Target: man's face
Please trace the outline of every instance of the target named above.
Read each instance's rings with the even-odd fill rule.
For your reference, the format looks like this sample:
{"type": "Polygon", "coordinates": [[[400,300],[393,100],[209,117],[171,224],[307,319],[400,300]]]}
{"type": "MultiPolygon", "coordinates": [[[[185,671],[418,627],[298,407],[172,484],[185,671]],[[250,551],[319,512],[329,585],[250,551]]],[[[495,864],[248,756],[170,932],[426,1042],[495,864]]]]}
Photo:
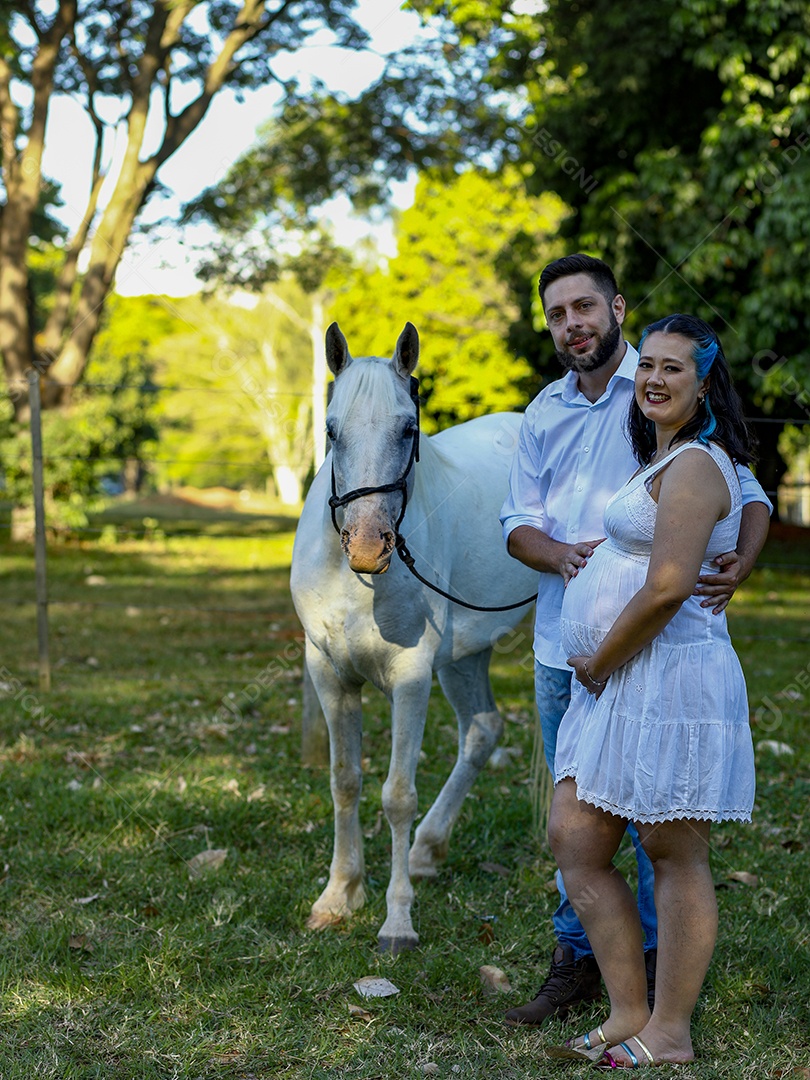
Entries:
{"type": "Polygon", "coordinates": [[[588,273],[580,273],[561,278],[551,283],[545,291],[544,310],[560,362],[568,370],[579,372],[591,372],[603,367],[614,358],[622,342],[621,329],[625,311],[624,299],[618,294],[609,303],[588,273]]]}

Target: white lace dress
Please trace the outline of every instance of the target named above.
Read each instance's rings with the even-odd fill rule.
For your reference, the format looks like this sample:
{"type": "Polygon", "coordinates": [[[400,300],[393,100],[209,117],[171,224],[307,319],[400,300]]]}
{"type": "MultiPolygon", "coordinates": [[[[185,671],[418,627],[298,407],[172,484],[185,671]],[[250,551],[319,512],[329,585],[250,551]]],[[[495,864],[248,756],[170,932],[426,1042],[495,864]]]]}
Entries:
{"type": "MultiPolygon", "coordinates": [[[[729,637],[725,614],[715,615],[700,606],[700,596],[691,596],[653,642],[611,675],[598,701],[574,678],[571,702],[559,729],[555,763],[556,782],[574,776],[579,799],[626,819],[648,823],[674,819],[750,820],[755,791],[754,758],[745,681],[729,637]]],[[[567,585],[562,610],[562,640],[567,655],[592,655],[628,601],[645,582],[658,507],[647,489],[663,462],[643,470],[612,498],[605,509],[606,540],[596,549],[587,566],[567,585]]],[[[693,442],[678,448],[676,454],[695,447],[709,453],[721,470],[731,493],[731,513],[714,527],[701,572],[712,572],[711,559],[736,547],[742,506],[739,483],[733,463],[719,447],[693,442]]]]}

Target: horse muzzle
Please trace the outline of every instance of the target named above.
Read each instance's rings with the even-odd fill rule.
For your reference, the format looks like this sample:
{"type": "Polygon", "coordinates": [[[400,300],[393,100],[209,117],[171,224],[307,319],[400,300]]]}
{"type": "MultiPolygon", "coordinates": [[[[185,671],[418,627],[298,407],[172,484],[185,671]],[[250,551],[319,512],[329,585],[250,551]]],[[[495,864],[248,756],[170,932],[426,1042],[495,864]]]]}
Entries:
{"type": "Polygon", "coordinates": [[[382,574],[388,570],[395,545],[395,535],[393,531],[379,531],[375,534],[362,534],[355,530],[343,529],[341,533],[341,546],[347,558],[350,569],[357,574],[382,574]]]}

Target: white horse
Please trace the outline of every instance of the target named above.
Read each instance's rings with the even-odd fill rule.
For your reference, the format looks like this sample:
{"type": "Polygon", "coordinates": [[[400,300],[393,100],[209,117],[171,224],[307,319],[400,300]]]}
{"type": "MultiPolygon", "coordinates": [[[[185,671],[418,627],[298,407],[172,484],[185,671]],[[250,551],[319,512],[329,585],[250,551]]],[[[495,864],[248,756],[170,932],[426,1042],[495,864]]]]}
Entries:
{"type": "Polygon", "coordinates": [[[364,861],[358,809],[361,789],[361,686],[368,680],[387,696],[392,710],[392,753],[381,797],[393,840],[386,918],[378,936],[380,947],[395,953],[419,943],[411,920],[412,878],[435,876],[466,794],[497,743],[503,727],[491,689],[488,670],[493,644],[529,610],[525,605],[506,612],[471,611],[424,586],[394,554],[400,527],[418,571],[439,588],[471,604],[496,606],[524,600],[536,587],[536,575],[506,555],[498,518],[521,417],[504,413],[476,419],[420,440],[417,402],[409,391],[419,348],[417,331],[409,322],[400,336],[393,359],[353,358],[336,323],[326,333],[327,362],[336,379],[326,421],[332,451],[312,484],[299,522],[292,559],[291,588],[296,609],[306,632],[306,661],[328,725],[335,827],[333,856],[328,884],[313,906],[307,926],[317,930],[350,915],[364,903],[364,861]],[[408,844],[417,809],[415,778],[434,670],[459,722],[458,760],[438,797],[418,827],[409,859],[408,844]]]}

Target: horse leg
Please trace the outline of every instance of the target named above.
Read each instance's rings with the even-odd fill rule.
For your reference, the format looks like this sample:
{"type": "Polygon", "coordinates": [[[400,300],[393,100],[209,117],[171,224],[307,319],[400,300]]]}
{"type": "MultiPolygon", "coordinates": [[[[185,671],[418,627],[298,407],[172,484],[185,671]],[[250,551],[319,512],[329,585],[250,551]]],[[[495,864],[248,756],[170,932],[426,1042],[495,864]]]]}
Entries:
{"type": "Polygon", "coordinates": [[[361,748],[362,730],[360,684],[346,686],[340,681],[328,660],[308,643],[307,664],[327,722],[330,745],[330,783],[334,809],[334,844],[328,884],[314,904],[307,922],[308,929],[322,929],[349,916],[364,904],[363,878],[364,874],[363,842],[359,818],[359,805],[362,782],[361,765],[361,748]]]}
{"type": "Polygon", "coordinates": [[[503,722],[496,705],[489,678],[490,648],[442,667],[437,673],[442,690],[455,711],[458,720],[459,742],[457,759],[453,769],[437,798],[417,829],[409,860],[411,878],[416,879],[437,876],[438,865],[447,855],[450,833],[474,781],[489,758],[502,734],[503,722]]]}
{"type": "Polygon", "coordinates": [[[420,676],[410,670],[404,678],[395,681],[391,697],[392,713],[392,748],[389,772],[382,791],[383,808],[391,831],[392,844],[390,880],[386,895],[387,917],[377,936],[380,949],[394,954],[417,946],[419,939],[412,925],[411,910],[414,894],[408,870],[408,850],[412,826],[417,810],[416,771],[423,736],[433,672],[428,667],[420,676]]]}

